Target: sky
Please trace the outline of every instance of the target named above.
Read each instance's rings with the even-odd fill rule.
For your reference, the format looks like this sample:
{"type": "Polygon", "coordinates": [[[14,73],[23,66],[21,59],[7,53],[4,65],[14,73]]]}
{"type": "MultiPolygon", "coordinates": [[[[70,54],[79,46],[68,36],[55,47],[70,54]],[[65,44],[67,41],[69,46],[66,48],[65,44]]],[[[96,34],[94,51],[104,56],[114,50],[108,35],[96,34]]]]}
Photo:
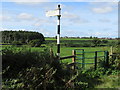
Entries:
{"type": "Polygon", "coordinates": [[[3,0],[0,4],[1,5],[0,10],[1,10],[0,15],[0,23],[1,21],[0,27],[1,25],[0,30],[17,30],[34,31],[42,33],[45,37],[52,37],[56,36],[57,32],[57,17],[46,17],[46,11],[57,9],[57,5],[60,4],[61,6],[61,35],[62,37],[66,36],[73,37],[91,37],[89,36],[98,37],[110,37],[114,38],[118,37],[118,3],[116,2],[95,2],[94,0],[90,2],[87,2],[87,0],[84,2],[53,2],[43,2],[38,1],[30,2],[20,2],[15,1],[17,0],[7,1],[3,0]]]}

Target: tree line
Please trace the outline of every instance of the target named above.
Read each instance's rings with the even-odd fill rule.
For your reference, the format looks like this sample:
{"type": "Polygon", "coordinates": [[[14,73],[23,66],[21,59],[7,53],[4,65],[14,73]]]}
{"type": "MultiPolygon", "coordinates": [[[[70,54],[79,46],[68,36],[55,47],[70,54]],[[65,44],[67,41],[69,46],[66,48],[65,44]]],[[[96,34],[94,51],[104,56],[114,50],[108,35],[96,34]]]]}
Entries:
{"type": "Polygon", "coordinates": [[[39,32],[25,31],[20,31],[22,30],[16,31],[11,31],[13,30],[9,31],[0,31],[0,32],[2,35],[2,43],[7,43],[12,44],[14,42],[21,42],[23,44],[28,44],[30,41],[35,40],[40,40],[38,41],[43,42],[45,40],[43,34],[39,33],[39,32]]]}

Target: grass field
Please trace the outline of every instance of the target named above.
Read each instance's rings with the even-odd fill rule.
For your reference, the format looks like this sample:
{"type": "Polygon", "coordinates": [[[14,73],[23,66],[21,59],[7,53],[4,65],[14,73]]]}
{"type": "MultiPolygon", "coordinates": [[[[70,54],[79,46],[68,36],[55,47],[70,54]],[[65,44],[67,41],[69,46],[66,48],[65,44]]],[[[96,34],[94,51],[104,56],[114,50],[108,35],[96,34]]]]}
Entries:
{"type": "MultiPolygon", "coordinates": [[[[61,55],[60,53],[61,57],[68,56],[72,55],[72,50],[77,49],[84,49],[85,51],[86,52],[104,51],[109,51],[110,53],[110,47],[106,46],[108,47],[63,47],[62,45],[61,50],[61,55]]],[[[97,89],[102,88],[104,88],[102,87],[107,88],[112,88],[119,87],[119,85],[117,81],[118,81],[118,77],[114,75],[110,75],[112,76],[102,76],[99,80],[103,83],[96,85],[95,84],[95,88],[99,88],[97,89]],[[114,82],[116,83],[113,83],[114,82]]],[[[29,50],[29,48],[33,51],[37,51],[38,52],[43,50],[48,47],[30,47],[26,46],[23,48],[28,48],[29,50]]],[[[85,53],[85,57],[94,57],[94,53],[89,53],[85,53]]],[[[61,61],[63,63],[71,63],[72,61],[72,59],[66,59],[61,61]]],[[[55,46],[50,47],[49,45],[48,49],[51,48],[53,49],[54,53],[55,55],[57,51],[57,47],[55,46]]],[[[94,63],[94,58],[89,60],[87,59],[85,59],[85,63],[94,63]]],[[[85,69],[91,68],[92,66],[94,69],[94,64],[87,64],[86,66],[85,64],[85,69]]],[[[82,65],[80,64],[75,65],[77,66],[78,70],[81,69],[82,65]]],[[[3,46],[2,48],[1,45],[2,46],[1,44],[0,46],[0,49],[5,47],[7,47],[7,45],[3,45],[3,46]]],[[[99,53],[100,56],[104,54],[103,53],[99,53]]],[[[18,49],[21,48],[23,47],[18,47],[18,49]]],[[[81,62],[79,61],[81,60],[77,61],[77,62],[81,62]]],[[[92,83],[95,81],[91,82],[92,83]]],[[[8,46],[10,46],[9,44],[8,46]]]]}
{"type": "MultiPolygon", "coordinates": [[[[67,56],[71,56],[72,54],[72,50],[79,49],[83,49],[86,51],[84,52],[89,52],[87,53],[85,53],[85,58],[91,58],[92,56],[92,59],[85,59],[85,63],[94,63],[95,58],[93,57],[95,57],[95,53],[94,52],[97,51],[109,51],[110,53],[110,47],[61,47],[60,57],[61,56],[62,57],[67,56]],[[94,53],[89,53],[90,52],[92,52],[94,53]]],[[[33,48],[29,48],[33,51],[37,51],[38,52],[43,50],[47,47],[32,47],[33,48]]],[[[62,63],[72,63],[72,58],[67,59],[61,60],[62,63]]],[[[55,46],[51,47],[49,47],[47,48],[52,48],[55,55],[57,52],[57,47],[55,46]]],[[[94,67],[94,64],[86,64],[85,67],[86,69],[92,67],[94,67]]],[[[99,52],[98,55],[99,56],[104,56],[104,52],[99,52]]],[[[76,62],[81,63],[82,63],[82,60],[76,60],[76,62]]],[[[82,67],[82,64],[77,64],[78,67],[82,67]]],[[[98,58],[98,63],[99,61],[99,59],[104,59],[104,57],[100,57],[102,58],[98,58]]],[[[80,56],[76,56],[79,58],[83,57],[79,55],[80,56]]]]}
{"type": "MultiPolygon", "coordinates": [[[[67,56],[72,55],[72,50],[77,49],[83,49],[87,52],[88,52],[92,51],[90,52],[98,51],[110,51],[110,47],[61,47],[60,52],[61,50],[60,55],[60,56],[64,57],[62,56],[67,56]]],[[[32,47],[31,49],[34,51],[39,51],[40,49],[40,51],[44,49],[45,49],[45,47],[41,48],[42,47],[32,47]]],[[[54,47],[49,47],[47,48],[52,48],[55,54],[56,52],[57,54],[57,47],[56,46],[54,47]]],[[[90,54],[90,56],[91,56],[91,55],[90,54]]]]}
{"type": "MultiPolygon", "coordinates": [[[[60,55],[61,57],[68,56],[72,55],[72,50],[77,49],[83,49],[86,51],[84,52],[88,52],[103,51],[110,51],[110,47],[106,46],[107,47],[69,47],[61,46],[61,48],[60,52],[61,50],[60,55]]],[[[49,42],[49,41],[53,43],[55,43],[55,44],[53,47],[51,43],[50,42],[50,46],[45,44],[42,46],[47,46],[45,47],[30,47],[26,46],[25,48],[29,48],[33,51],[40,51],[45,49],[46,47],[54,49],[53,50],[54,54],[58,53],[57,52],[56,41],[55,40],[57,39],[53,38],[45,38],[45,40],[49,42]]],[[[85,42],[89,42],[93,39],[87,39],[73,38],[61,38],[61,42],[64,43],[69,43],[69,41],[73,41],[70,43],[79,43],[77,44],[81,43],[80,44],[85,42]]],[[[85,63],[94,63],[94,59],[95,53],[89,53],[85,53],[85,56],[86,58],[93,57],[92,59],[85,59],[85,63]]],[[[65,59],[67,60],[62,60],[62,62],[67,63],[71,63],[72,61],[72,59],[65,59]]],[[[103,53],[99,53],[99,56],[103,56],[105,54],[103,53]]],[[[81,63],[83,61],[80,60],[76,61],[81,63]]],[[[7,46],[8,45],[3,45],[3,48],[7,46]]],[[[82,57],[80,56],[79,56],[80,58],[82,57]]],[[[10,46],[9,44],[8,46],[10,46]]]]}
{"type": "MultiPolygon", "coordinates": [[[[83,38],[60,38],[60,40],[92,40],[94,39],[85,38],[87,39],[83,38]]],[[[45,40],[57,40],[54,38],[45,38],[45,40]]],[[[110,40],[110,39],[107,41],[117,41],[115,40],[110,40]]],[[[105,39],[100,39],[103,40],[105,39]]]]}
{"type": "MultiPolygon", "coordinates": [[[[59,40],[91,40],[93,39],[89,39],[79,38],[62,38],[59,40]]],[[[45,40],[57,40],[54,38],[45,38],[45,40]]]]}
{"type": "MultiPolygon", "coordinates": [[[[94,52],[97,51],[110,51],[110,47],[75,47],[77,48],[73,47],[62,47],[61,50],[61,57],[68,56],[72,55],[72,50],[77,49],[83,49],[86,51],[84,52],[89,52],[87,53],[85,53],[85,58],[91,58],[92,56],[92,59],[85,59],[85,63],[94,63],[94,59],[95,53],[94,52]],[[90,52],[92,52],[94,53],[89,53],[90,52]]],[[[72,61],[72,59],[66,59],[61,61],[64,63],[71,63],[72,61]]],[[[94,66],[94,64],[86,64],[85,67],[88,68],[92,66],[94,66]]],[[[104,53],[103,52],[99,52],[98,55],[99,56],[104,56],[104,53]]],[[[82,60],[76,60],[76,62],[82,63],[82,60]]],[[[56,52],[56,47],[53,48],[54,52],[56,52]]],[[[80,58],[83,56],[80,55],[76,57],[80,58]]],[[[78,68],[80,66],[81,68],[81,64],[78,64],[78,68]]],[[[98,59],[102,59],[104,58],[100,58],[98,59]]],[[[78,54],[80,54],[79,51],[78,54]]]]}
{"type": "MultiPolygon", "coordinates": [[[[94,63],[94,59],[95,53],[94,52],[97,51],[110,51],[110,47],[61,47],[61,51],[60,56],[62,57],[67,56],[71,56],[72,54],[72,50],[77,49],[84,49],[85,51],[86,52],[92,52],[94,53],[85,53],[85,57],[87,58],[94,57],[91,59],[85,59],[85,63],[94,63]]],[[[41,48],[42,47],[32,47],[31,50],[34,51],[40,51],[45,49],[45,47],[41,48]]],[[[71,57],[70,59],[65,59],[60,62],[64,63],[71,63],[72,61],[71,57]]],[[[57,47],[51,47],[53,50],[54,54],[58,53],[57,52],[57,47]]],[[[95,65],[93,64],[88,64],[84,66],[87,68],[95,65]]],[[[99,56],[104,56],[104,53],[103,52],[99,52],[98,55],[99,56]]],[[[78,60],[75,62],[77,62],[81,63],[82,61],[83,60],[78,60]]],[[[80,63],[79,66],[81,66],[80,63]]],[[[48,48],[50,48],[49,46],[48,48]]],[[[79,57],[81,57],[80,55],[79,57]]]]}
{"type": "MultiPolygon", "coordinates": [[[[108,50],[109,52],[110,48],[111,47],[61,47],[61,56],[73,55],[72,54],[72,50],[77,49],[83,49],[88,52],[91,51],[104,51],[108,50]]],[[[57,47],[53,47],[54,52],[56,53],[57,49],[57,47]]]]}
{"type": "MultiPolygon", "coordinates": [[[[101,51],[110,51],[110,47],[61,47],[60,52],[60,56],[63,56],[61,57],[66,56],[72,55],[72,50],[77,49],[83,49],[87,52],[101,51]]],[[[29,48],[34,51],[40,51],[45,49],[47,47],[27,47],[25,48],[29,48]]],[[[49,47],[47,48],[52,48],[55,54],[57,53],[57,47],[55,46],[53,47],[49,47]]],[[[7,47],[6,45],[4,46],[2,46],[2,48],[7,47]]],[[[91,56],[89,53],[88,56],[91,56]]],[[[18,48],[20,48],[19,46],[18,48]]]]}

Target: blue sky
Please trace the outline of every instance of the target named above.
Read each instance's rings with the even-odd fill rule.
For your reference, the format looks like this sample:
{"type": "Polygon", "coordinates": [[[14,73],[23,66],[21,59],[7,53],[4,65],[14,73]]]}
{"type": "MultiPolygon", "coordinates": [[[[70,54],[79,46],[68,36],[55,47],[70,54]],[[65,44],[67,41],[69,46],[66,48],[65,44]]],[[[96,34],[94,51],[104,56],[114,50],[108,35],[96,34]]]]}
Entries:
{"type": "Polygon", "coordinates": [[[3,29],[10,30],[17,30],[36,31],[41,33],[45,36],[52,36],[52,37],[56,36],[57,30],[57,17],[46,17],[45,13],[47,11],[56,9],[58,4],[61,4],[62,11],[61,24],[61,36],[74,36],[85,37],[89,36],[98,37],[118,37],[118,3],[116,2],[63,2],[59,3],[55,2],[28,2],[1,2],[2,6],[0,9],[2,8],[2,11],[0,15],[0,20],[2,20],[2,25],[1,30],[5,30],[3,29]]]}

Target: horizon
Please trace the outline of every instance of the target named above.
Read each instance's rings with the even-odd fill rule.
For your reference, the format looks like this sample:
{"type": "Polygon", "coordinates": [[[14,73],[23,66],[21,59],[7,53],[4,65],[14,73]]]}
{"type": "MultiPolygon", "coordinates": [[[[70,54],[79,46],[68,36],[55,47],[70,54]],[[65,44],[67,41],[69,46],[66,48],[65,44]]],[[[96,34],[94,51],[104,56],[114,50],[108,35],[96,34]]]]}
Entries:
{"type": "MultiPolygon", "coordinates": [[[[60,38],[91,38],[89,37],[96,38],[106,38],[104,39],[110,38],[115,39],[116,38],[120,38],[118,37],[100,37],[88,36],[84,37],[83,35],[83,37],[77,36],[60,36],[60,38]]],[[[4,31],[27,31],[25,30],[1,30],[4,31]]],[[[55,38],[57,36],[45,36],[45,38],[55,38]]],[[[38,32],[36,31],[28,31],[31,32],[38,32]]],[[[38,33],[40,33],[39,31],[38,33]]],[[[0,32],[1,32],[1,31],[0,30],[0,32]]],[[[42,34],[42,33],[41,32],[41,34],[42,34]]]]}

